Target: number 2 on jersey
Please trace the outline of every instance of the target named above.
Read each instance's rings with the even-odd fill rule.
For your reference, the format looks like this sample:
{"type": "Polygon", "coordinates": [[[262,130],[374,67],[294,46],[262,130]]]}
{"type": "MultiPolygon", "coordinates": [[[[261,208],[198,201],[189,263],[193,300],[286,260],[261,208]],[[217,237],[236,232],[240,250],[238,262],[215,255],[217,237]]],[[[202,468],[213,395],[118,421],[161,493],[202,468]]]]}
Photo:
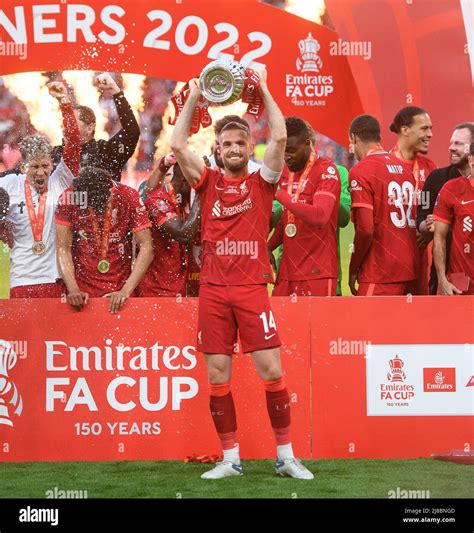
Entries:
{"type": "Polygon", "coordinates": [[[392,222],[396,227],[401,228],[405,227],[408,223],[408,227],[415,227],[415,221],[412,217],[412,211],[415,194],[414,185],[408,181],[404,181],[401,186],[396,181],[391,181],[388,186],[388,192],[389,204],[394,205],[397,211],[389,213],[392,222]]]}

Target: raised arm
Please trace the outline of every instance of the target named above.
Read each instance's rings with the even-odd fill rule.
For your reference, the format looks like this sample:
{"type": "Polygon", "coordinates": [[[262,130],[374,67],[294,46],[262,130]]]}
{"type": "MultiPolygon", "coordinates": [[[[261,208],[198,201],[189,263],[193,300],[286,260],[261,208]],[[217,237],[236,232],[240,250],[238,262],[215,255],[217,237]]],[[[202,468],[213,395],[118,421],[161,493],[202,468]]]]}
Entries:
{"type": "Polygon", "coordinates": [[[96,77],[94,83],[101,92],[109,91],[112,95],[117,111],[120,123],[122,127],[119,132],[107,141],[107,152],[115,158],[118,167],[122,167],[132,155],[137,145],[140,134],[140,128],[132,109],[123,92],[109,73],[103,73],[96,77]]]}
{"type": "Polygon", "coordinates": [[[201,96],[201,91],[197,79],[193,79],[189,81],[189,94],[185,104],[178,118],[170,139],[171,148],[178,162],[184,176],[190,185],[193,187],[198,183],[205,167],[203,159],[191,151],[188,147],[187,143],[194,112],[201,96]]]}
{"type": "Polygon", "coordinates": [[[265,69],[259,72],[261,80],[259,88],[266,111],[269,125],[271,138],[265,153],[263,164],[271,171],[278,174],[274,182],[278,181],[279,177],[284,165],[284,157],[287,135],[285,121],[282,113],[272,96],[267,85],[267,73],[265,69]]]}
{"type": "Polygon", "coordinates": [[[80,155],[81,149],[80,134],[73,108],[68,95],[67,90],[64,84],[60,82],[51,82],[47,85],[50,95],[57,99],[60,105],[63,121],[63,133],[65,141],[63,153],[63,159],[73,176],[77,176],[80,165],[80,155]]]}

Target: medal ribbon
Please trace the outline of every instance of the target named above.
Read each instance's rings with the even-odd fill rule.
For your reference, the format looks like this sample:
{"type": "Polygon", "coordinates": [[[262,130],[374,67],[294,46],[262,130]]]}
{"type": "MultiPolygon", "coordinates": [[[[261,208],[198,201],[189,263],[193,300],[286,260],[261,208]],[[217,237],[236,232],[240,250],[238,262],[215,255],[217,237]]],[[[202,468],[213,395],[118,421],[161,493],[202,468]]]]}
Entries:
{"type": "MultiPolygon", "coordinates": [[[[302,174],[299,180],[297,189],[295,193],[292,192],[295,175],[295,172],[290,172],[289,177],[287,189],[288,194],[292,197],[292,201],[296,203],[298,200],[306,181],[307,177],[309,173],[313,167],[316,156],[315,152],[312,151],[306,164],[302,174]]],[[[294,224],[295,218],[294,214],[288,211],[287,216],[287,224],[294,224]]]]}
{"type": "MultiPolygon", "coordinates": [[[[418,161],[417,157],[415,157],[414,162],[413,169],[412,171],[415,179],[416,185],[415,191],[418,192],[419,188],[420,178],[420,170],[418,161]]],[[[392,151],[395,156],[399,159],[405,162],[407,162],[402,155],[398,145],[392,150],[392,151]]]]}
{"type": "Polygon", "coordinates": [[[28,180],[26,179],[24,183],[24,191],[28,214],[34,240],[35,241],[43,241],[43,234],[45,215],[47,195],[47,189],[42,193],[40,197],[38,209],[38,213],[36,214],[30,187],[28,180]]]}
{"type": "Polygon", "coordinates": [[[245,68],[246,76],[244,83],[244,86],[241,99],[243,103],[249,104],[246,112],[254,116],[256,121],[258,121],[264,109],[263,101],[259,90],[258,90],[260,83],[260,78],[257,72],[250,68],[245,68]]]}
{"type": "MultiPolygon", "coordinates": [[[[190,134],[193,134],[199,131],[201,124],[204,129],[212,124],[212,119],[209,113],[207,100],[203,97],[201,97],[194,111],[193,117],[190,130],[190,134]]],[[[171,100],[174,106],[175,114],[174,118],[169,117],[169,124],[174,126],[189,96],[189,85],[187,82],[178,93],[171,98],[171,100]]]]}
{"type": "Polygon", "coordinates": [[[96,244],[96,249],[99,254],[100,260],[105,260],[107,256],[112,215],[112,200],[110,197],[108,204],[107,210],[104,216],[104,222],[102,231],[101,231],[97,215],[93,210],[89,208],[89,214],[93,230],[94,237],[96,244]]]}
{"type": "MultiPolygon", "coordinates": [[[[414,204],[415,206],[419,205],[420,201],[420,195],[421,191],[419,187],[420,181],[420,170],[418,160],[415,156],[412,172],[414,176],[415,180],[415,187],[414,204]]],[[[391,152],[399,159],[405,162],[408,162],[404,158],[397,144],[391,152]]]]}

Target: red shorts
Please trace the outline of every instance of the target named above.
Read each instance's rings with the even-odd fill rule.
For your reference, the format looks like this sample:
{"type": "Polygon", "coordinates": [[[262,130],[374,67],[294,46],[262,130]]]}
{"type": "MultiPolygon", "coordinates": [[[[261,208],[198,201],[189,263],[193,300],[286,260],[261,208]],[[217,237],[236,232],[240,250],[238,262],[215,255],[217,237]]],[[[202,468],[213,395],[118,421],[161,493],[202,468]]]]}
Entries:
{"type": "Polygon", "coordinates": [[[414,295],[416,292],[417,280],[409,281],[394,283],[360,283],[358,289],[358,296],[398,296],[410,294],[414,295]]]}
{"type": "Polygon", "coordinates": [[[296,281],[290,281],[277,279],[272,295],[273,296],[289,296],[293,295],[302,296],[336,296],[337,282],[337,278],[324,278],[319,279],[296,281]]]}
{"type": "Polygon", "coordinates": [[[268,294],[267,285],[225,286],[210,284],[205,284],[200,286],[197,345],[198,350],[205,353],[214,353],[231,355],[236,352],[237,332],[239,332],[243,352],[247,353],[260,350],[278,347],[281,345],[268,294]]]}
{"type": "Polygon", "coordinates": [[[62,280],[59,280],[55,283],[39,284],[22,286],[18,286],[10,289],[10,298],[60,298],[68,292],[62,280]]]}

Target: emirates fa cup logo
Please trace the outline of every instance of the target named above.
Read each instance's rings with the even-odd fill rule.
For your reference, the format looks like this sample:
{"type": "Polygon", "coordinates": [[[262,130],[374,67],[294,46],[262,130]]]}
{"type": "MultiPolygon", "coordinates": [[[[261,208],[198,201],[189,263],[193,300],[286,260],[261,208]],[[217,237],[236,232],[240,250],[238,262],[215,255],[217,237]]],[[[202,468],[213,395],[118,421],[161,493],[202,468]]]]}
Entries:
{"type": "Polygon", "coordinates": [[[322,67],[322,61],[317,52],[320,50],[320,43],[314,38],[310,32],[306,38],[306,39],[299,41],[300,57],[297,59],[296,64],[297,69],[303,73],[308,72],[318,72],[322,67]]]}
{"type": "Polygon", "coordinates": [[[387,379],[392,382],[402,382],[406,379],[406,375],[403,370],[404,362],[396,354],[395,358],[389,361],[390,366],[390,370],[387,375],[387,379]]]}
{"type": "Polygon", "coordinates": [[[15,415],[20,416],[23,409],[23,404],[22,399],[15,385],[9,377],[8,373],[15,365],[17,361],[17,355],[8,341],[0,339],[0,424],[13,426],[13,422],[10,417],[9,410],[9,405],[15,415]]]}

